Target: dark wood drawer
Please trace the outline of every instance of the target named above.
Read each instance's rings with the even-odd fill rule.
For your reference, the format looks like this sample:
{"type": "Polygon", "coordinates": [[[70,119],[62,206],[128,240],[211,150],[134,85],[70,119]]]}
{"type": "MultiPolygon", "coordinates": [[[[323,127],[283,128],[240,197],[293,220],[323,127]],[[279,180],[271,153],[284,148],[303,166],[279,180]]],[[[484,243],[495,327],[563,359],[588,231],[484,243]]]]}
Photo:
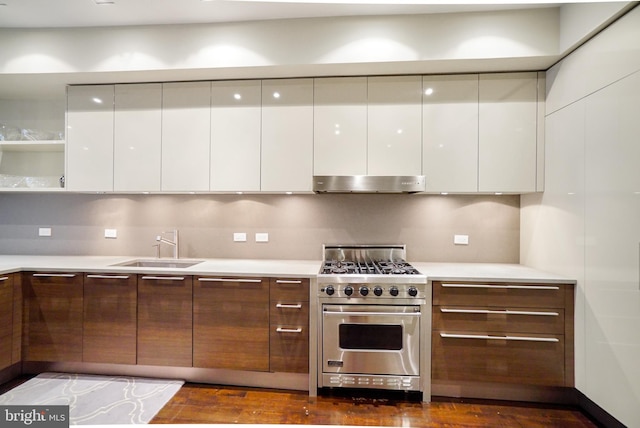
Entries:
{"type": "Polygon", "coordinates": [[[306,302],[272,302],[270,316],[270,325],[302,326],[307,327],[309,322],[309,304],[306,302]]]}
{"type": "Polygon", "coordinates": [[[435,331],[432,336],[432,377],[434,381],[461,381],[494,382],[526,385],[565,386],[564,357],[564,336],[560,335],[516,334],[507,334],[505,339],[485,338],[487,336],[497,336],[493,333],[474,333],[451,331],[443,332],[435,331]]]}
{"type": "Polygon", "coordinates": [[[297,324],[295,325],[272,325],[270,331],[270,371],[275,372],[304,373],[309,373],[309,339],[308,324],[297,324]]]}
{"type": "Polygon", "coordinates": [[[563,309],[522,308],[510,309],[491,307],[482,308],[478,307],[467,307],[452,305],[446,306],[433,306],[433,330],[475,332],[488,331],[502,333],[508,332],[564,334],[565,322],[563,309]]]}
{"type": "Polygon", "coordinates": [[[299,278],[270,278],[270,301],[296,302],[309,302],[309,279],[299,278]]]}
{"type": "Polygon", "coordinates": [[[454,305],[484,307],[482,306],[517,308],[521,307],[536,308],[563,308],[565,304],[565,296],[564,285],[552,284],[529,284],[462,282],[446,282],[434,281],[433,286],[433,305],[454,305]]]}

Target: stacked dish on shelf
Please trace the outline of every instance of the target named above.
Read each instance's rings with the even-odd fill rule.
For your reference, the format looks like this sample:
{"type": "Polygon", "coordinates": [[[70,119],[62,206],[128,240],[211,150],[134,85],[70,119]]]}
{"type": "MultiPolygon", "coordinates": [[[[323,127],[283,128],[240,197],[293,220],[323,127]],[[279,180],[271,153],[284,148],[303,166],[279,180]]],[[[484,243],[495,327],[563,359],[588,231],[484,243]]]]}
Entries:
{"type": "Polygon", "coordinates": [[[43,160],[34,161],[34,157],[29,157],[29,153],[57,153],[59,157],[64,150],[64,139],[62,133],[53,131],[23,128],[0,122],[0,189],[58,189],[64,187],[64,165],[57,167],[52,171],[38,171],[37,165],[43,160]],[[53,175],[49,174],[58,170],[62,171],[60,175],[53,175]],[[45,172],[39,175],[38,172],[45,172]]]}

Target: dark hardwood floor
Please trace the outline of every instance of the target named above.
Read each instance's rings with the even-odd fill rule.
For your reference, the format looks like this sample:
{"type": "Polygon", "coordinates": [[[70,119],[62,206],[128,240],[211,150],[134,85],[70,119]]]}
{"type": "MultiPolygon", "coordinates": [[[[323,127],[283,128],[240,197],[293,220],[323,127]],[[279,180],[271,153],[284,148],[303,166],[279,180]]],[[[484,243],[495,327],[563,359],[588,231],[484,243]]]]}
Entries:
{"type": "Polygon", "coordinates": [[[294,424],[423,427],[597,427],[594,423],[578,409],[548,405],[508,402],[496,402],[473,400],[452,400],[435,398],[431,403],[423,403],[413,397],[381,398],[366,393],[333,395],[310,398],[306,392],[194,384],[186,384],[156,416],[151,423],[156,424],[294,424]]]}

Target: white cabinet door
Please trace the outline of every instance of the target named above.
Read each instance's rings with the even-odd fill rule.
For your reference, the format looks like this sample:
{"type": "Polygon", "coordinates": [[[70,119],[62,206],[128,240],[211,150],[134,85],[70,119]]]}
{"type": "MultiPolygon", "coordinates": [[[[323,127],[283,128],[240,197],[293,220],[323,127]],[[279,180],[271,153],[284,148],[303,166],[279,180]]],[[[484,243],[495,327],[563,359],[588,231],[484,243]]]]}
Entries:
{"type": "Polygon", "coordinates": [[[479,192],[510,192],[519,193],[536,191],[537,154],[537,73],[506,73],[479,75],[479,192]]]}
{"type": "Polygon", "coordinates": [[[161,187],[161,130],[162,84],[124,84],[115,86],[115,125],[114,166],[114,191],[159,191],[161,187]]]}
{"type": "Polygon", "coordinates": [[[260,191],[261,113],[261,82],[256,80],[230,81],[212,82],[211,97],[211,134],[210,191],[260,191]]]}
{"type": "Polygon", "coordinates": [[[347,78],[316,78],[314,84],[314,175],[367,175],[367,77],[349,77],[347,78]]]}
{"type": "Polygon", "coordinates": [[[422,163],[421,116],[422,108],[421,104],[422,80],[420,76],[389,76],[385,77],[368,77],[368,126],[367,171],[368,175],[381,175],[385,176],[404,175],[420,175],[422,171],[422,163]]]}
{"type": "Polygon", "coordinates": [[[96,85],[94,86],[70,86],[67,90],[67,147],[66,186],[68,190],[77,191],[113,191],[113,173],[114,159],[113,155],[114,133],[114,85],[96,85]]]}
{"type": "Polygon", "coordinates": [[[587,309],[585,314],[586,348],[586,371],[589,375],[587,384],[590,397],[598,404],[606,403],[620,414],[626,413],[628,422],[634,420],[629,409],[636,408],[640,384],[640,374],[636,369],[640,351],[640,335],[637,330],[640,317],[640,177],[640,143],[640,123],[638,116],[640,93],[640,73],[637,72],[600,90],[586,98],[586,118],[585,122],[586,156],[585,251],[585,276],[584,291],[587,309]],[[602,370],[602,367],[616,367],[615,370],[602,370]]]}
{"type": "Polygon", "coordinates": [[[314,145],[313,136],[313,79],[280,79],[263,81],[262,94],[262,191],[312,191],[313,161],[313,149],[314,145]]]}
{"type": "Polygon", "coordinates": [[[186,83],[163,83],[162,124],[162,190],[182,192],[187,191],[209,191],[210,154],[211,82],[188,82],[186,83]]]}
{"type": "Polygon", "coordinates": [[[478,75],[452,75],[450,76],[424,76],[423,84],[423,173],[426,177],[426,190],[432,192],[478,192],[478,75]]]}

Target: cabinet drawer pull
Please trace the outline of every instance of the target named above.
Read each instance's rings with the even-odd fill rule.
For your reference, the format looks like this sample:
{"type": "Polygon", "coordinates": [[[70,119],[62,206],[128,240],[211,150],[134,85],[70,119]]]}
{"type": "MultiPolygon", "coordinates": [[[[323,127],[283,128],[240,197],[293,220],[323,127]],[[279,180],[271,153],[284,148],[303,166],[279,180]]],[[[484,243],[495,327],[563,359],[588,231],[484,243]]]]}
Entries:
{"type": "Polygon", "coordinates": [[[514,289],[537,290],[558,290],[561,288],[558,286],[538,286],[516,285],[501,285],[479,284],[452,284],[442,283],[441,286],[445,288],[473,288],[496,289],[514,289]]]}
{"type": "Polygon", "coordinates": [[[246,279],[224,278],[198,278],[198,281],[207,282],[225,282],[246,283],[260,283],[263,281],[260,279],[246,279]]]}
{"type": "Polygon", "coordinates": [[[302,284],[302,281],[300,280],[276,280],[276,283],[283,284],[302,284]]]}
{"type": "Polygon", "coordinates": [[[462,334],[458,334],[440,333],[441,338],[467,339],[496,340],[519,341],[542,342],[559,342],[559,339],[555,338],[541,337],[510,336],[502,336],[482,335],[462,334]]]}
{"type": "Polygon", "coordinates": [[[4,281],[9,279],[9,277],[0,277],[0,281],[4,281]]]}
{"type": "Polygon", "coordinates": [[[41,274],[35,273],[37,274],[33,274],[33,277],[59,277],[72,278],[76,276],[76,274],[41,274]]]}
{"type": "Polygon", "coordinates": [[[517,315],[546,316],[559,316],[558,312],[531,311],[524,311],[500,310],[478,309],[457,309],[441,308],[441,313],[450,313],[473,314],[494,314],[517,315]]]}
{"type": "Polygon", "coordinates": [[[98,279],[129,279],[129,275],[99,275],[89,274],[88,273],[87,278],[98,279]]]}
{"type": "Polygon", "coordinates": [[[184,277],[177,277],[159,276],[143,276],[142,279],[145,280],[171,280],[180,281],[184,280],[184,277]]]}
{"type": "Polygon", "coordinates": [[[281,333],[302,333],[302,328],[296,328],[294,329],[290,328],[286,328],[278,327],[277,329],[276,327],[276,332],[281,333]]]}
{"type": "Polygon", "coordinates": [[[276,306],[277,308],[296,309],[300,309],[302,308],[302,304],[287,304],[277,303],[276,306]]]}

